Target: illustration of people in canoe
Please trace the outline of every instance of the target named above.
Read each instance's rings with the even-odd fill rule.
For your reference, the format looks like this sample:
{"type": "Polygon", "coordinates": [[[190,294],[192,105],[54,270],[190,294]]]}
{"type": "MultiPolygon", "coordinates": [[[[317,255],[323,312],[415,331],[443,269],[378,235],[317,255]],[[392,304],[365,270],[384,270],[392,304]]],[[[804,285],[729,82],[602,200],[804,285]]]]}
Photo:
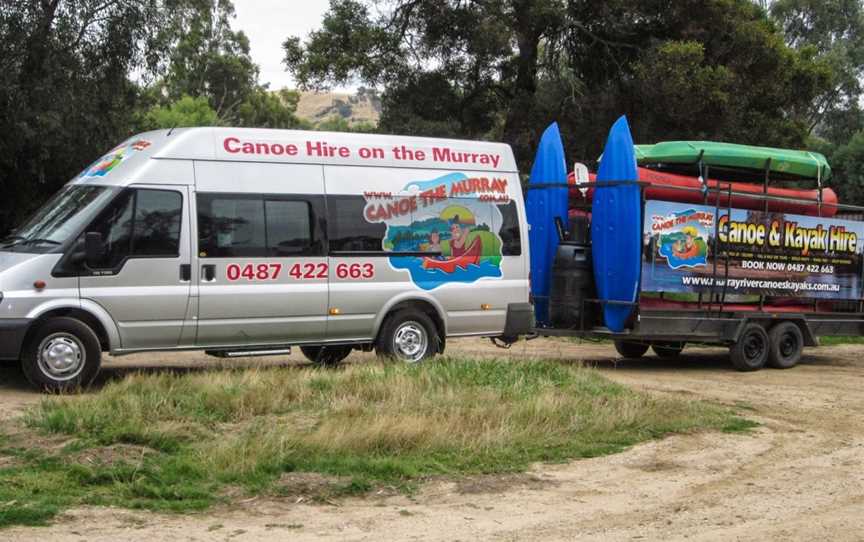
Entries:
{"type": "MultiPolygon", "coordinates": [[[[440,238],[440,233],[434,228],[429,235],[429,242],[423,247],[425,251],[442,253],[437,257],[424,257],[423,264],[424,269],[438,269],[448,273],[454,272],[457,267],[465,269],[470,265],[477,265],[483,253],[483,237],[478,229],[476,235],[474,232],[477,227],[476,220],[470,210],[462,206],[451,206],[444,209],[440,217],[441,221],[449,225],[449,240],[442,242],[440,238]]],[[[487,226],[486,233],[490,233],[487,226]]]]}
{"type": "Polygon", "coordinates": [[[661,235],[660,240],[659,254],[667,259],[668,265],[674,269],[682,267],[695,267],[707,264],[707,244],[695,226],[685,226],[678,231],[661,235]]]}
{"type": "Polygon", "coordinates": [[[363,214],[369,222],[386,223],[387,229],[382,241],[382,249],[390,254],[389,261],[393,268],[410,272],[411,279],[418,287],[431,291],[449,283],[472,283],[482,279],[501,278],[502,242],[498,232],[504,223],[497,203],[481,200],[476,193],[460,194],[460,197],[424,198],[419,195],[424,191],[440,189],[442,194],[450,194],[452,186],[469,178],[463,173],[450,173],[437,178],[407,183],[403,192],[388,198],[369,197],[363,214]],[[410,212],[398,213],[401,198],[414,198],[412,205],[403,204],[410,212]]]}

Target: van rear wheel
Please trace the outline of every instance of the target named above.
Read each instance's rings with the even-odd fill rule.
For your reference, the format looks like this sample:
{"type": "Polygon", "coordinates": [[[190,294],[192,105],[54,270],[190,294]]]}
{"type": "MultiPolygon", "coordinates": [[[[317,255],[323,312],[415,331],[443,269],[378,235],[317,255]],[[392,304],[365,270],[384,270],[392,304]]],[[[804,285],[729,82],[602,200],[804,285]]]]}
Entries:
{"type": "Polygon", "coordinates": [[[345,345],[321,345],[317,346],[301,346],[300,349],[304,356],[310,361],[316,364],[324,366],[335,366],[341,363],[352,351],[352,347],[345,345]]]}
{"type": "Polygon", "coordinates": [[[376,344],[376,351],[379,356],[391,358],[408,363],[419,363],[438,353],[439,340],[436,326],[426,314],[416,309],[406,309],[399,311],[388,317],[381,329],[376,344]]]}
{"type": "Polygon", "coordinates": [[[101,364],[101,348],[98,338],[91,328],[77,319],[66,317],[56,317],[42,323],[29,338],[22,353],[21,362],[22,371],[31,384],[46,391],[57,392],[70,391],[90,383],[99,371],[101,364]]]}

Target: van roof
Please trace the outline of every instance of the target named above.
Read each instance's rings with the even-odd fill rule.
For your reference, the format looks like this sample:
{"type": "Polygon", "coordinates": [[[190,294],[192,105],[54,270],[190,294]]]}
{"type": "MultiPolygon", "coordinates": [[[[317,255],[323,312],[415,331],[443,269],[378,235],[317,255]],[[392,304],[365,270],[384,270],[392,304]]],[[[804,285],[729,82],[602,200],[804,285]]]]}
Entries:
{"type": "Polygon", "coordinates": [[[146,163],[148,159],[237,161],[411,168],[514,173],[518,171],[510,146],[502,143],[386,135],[247,128],[206,127],[154,131],[135,135],[113,149],[76,178],[76,182],[106,182],[113,184],[106,176],[114,168],[125,171],[113,177],[125,177],[146,163]]]}

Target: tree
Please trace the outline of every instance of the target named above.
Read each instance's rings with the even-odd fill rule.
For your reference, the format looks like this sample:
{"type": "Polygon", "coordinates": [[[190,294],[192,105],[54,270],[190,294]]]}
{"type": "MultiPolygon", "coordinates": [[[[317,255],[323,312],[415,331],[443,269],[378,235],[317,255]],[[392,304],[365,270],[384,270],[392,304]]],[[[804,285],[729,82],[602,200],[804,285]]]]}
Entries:
{"type": "Polygon", "coordinates": [[[859,103],[862,93],[862,78],[864,74],[864,8],[859,0],[776,0],[770,7],[772,17],[782,26],[787,44],[797,50],[809,50],[831,68],[831,84],[801,113],[810,130],[833,139],[852,137],[848,131],[832,133],[836,126],[849,124],[840,117],[847,115],[855,122],[862,112],[859,103]]]}
{"type": "Polygon", "coordinates": [[[333,0],[321,28],[304,42],[292,37],[284,42],[286,65],[304,89],[357,82],[384,87],[381,129],[398,133],[502,139],[512,145],[522,166],[527,167],[542,129],[552,120],[558,120],[567,134],[579,135],[565,142],[574,157],[597,157],[607,128],[622,112],[630,115],[638,139],[646,142],[673,137],[708,137],[772,145],[802,145],[808,129],[795,112],[810,106],[831,82],[830,67],[816,57],[813,48],[792,49],[762,9],[747,0],[644,0],[586,0],[386,1],[333,0]]]}
{"type": "Polygon", "coordinates": [[[167,106],[156,105],[147,112],[142,123],[144,130],[166,129],[182,127],[215,126],[219,124],[218,114],[210,106],[207,99],[203,97],[193,98],[189,96],[184,96],[177,101],[167,106]]]}
{"type": "Polygon", "coordinates": [[[156,92],[152,94],[156,102],[164,106],[176,102],[185,96],[206,98],[221,124],[276,128],[291,128],[300,125],[296,115],[297,96],[284,91],[274,94],[258,83],[259,68],[251,59],[249,41],[243,31],[234,31],[230,25],[235,15],[232,0],[173,0],[176,4],[171,13],[171,22],[160,35],[160,40],[170,45],[171,53],[163,70],[164,75],[155,85],[156,92]]]}
{"type": "Polygon", "coordinates": [[[159,56],[150,37],[163,23],[159,1],[150,0],[35,0],[27,2],[6,2],[0,9],[0,192],[0,230],[5,231],[82,168],[127,135],[136,106],[137,89],[126,76],[134,70],[147,70],[151,59],[159,56]]]}
{"type": "Polygon", "coordinates": [[[841,203],[864,205],[864,132],[859,131],[845,144],[836,149],[831,156],[831,160],[833,172],[833,179],[832,184],[837,192],[841,203]]]}
{"type": "Polygon", "coordinates": [[[230,28],[234,8],[230,0],[32,0],[0,3],[0,194],[0,233],[4,233],[76,173],[133,132],[153,127],[210,124],[232,124],[286,128],[297,126],[296,95],[272,92],[257,83],[258,69],[249,56],[249,45],[245,35],[230,28]]]}

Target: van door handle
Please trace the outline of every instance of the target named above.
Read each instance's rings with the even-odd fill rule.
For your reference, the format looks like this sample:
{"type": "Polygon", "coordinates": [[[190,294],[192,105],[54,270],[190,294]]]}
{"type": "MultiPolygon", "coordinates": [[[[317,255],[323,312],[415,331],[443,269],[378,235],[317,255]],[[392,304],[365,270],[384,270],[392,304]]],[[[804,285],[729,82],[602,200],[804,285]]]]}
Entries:
{"type": "Polygon", "coordinates": [[[191,281],[191,264],[180,264],[180,282],[187,282],[191,281]]]}
{"type": "Polygon", "coordinates": [[[216,271],[216,266],[212,264],[206,264],[202,266],[202,280],[207,282],[211,282],[215,281],[216,271]]]}

